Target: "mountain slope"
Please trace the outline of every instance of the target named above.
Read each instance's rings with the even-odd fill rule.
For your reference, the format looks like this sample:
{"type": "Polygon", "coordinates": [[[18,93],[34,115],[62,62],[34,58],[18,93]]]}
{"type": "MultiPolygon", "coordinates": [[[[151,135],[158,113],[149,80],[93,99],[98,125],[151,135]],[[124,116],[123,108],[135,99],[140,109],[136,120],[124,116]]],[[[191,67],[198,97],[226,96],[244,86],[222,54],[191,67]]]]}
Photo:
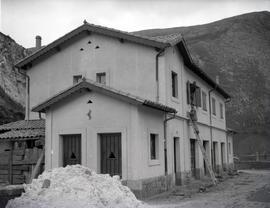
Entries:
{"type": "Polygon", "coordinates": [[[25,86],[25,78],[15,69],[14,64],[20,59],[26,56],[26,51],[23,47],[19,45],[11,38],[7,36],[0,32],[0,124],[6,123],[20,119],[23,119],[24,115],[25,86]]]}
{"type": "Polygon", "coordinates": [[[186,41],[195,62],[213,78],[219,74],[221,86],[233,96],[232,100],[227,106],[227,123],[229,127],[236,129],[239,133],[235,138],[235,144],[236,150],[239,154],[243,154],[258,151],[270,151],[269,141],[270,139],[270,45],[270,13],[265,11],[263,12],[255,12],[229,18],[208,24],[195,26],[148,30],[135,32],[139,34],[153,37],[163,35],[174,33],[182,33],[186,41]],[[252,139],[259,142],[254,146],[252,139]],[[260,145],[262,144],[268,144],[268,146],[260,145]]]}

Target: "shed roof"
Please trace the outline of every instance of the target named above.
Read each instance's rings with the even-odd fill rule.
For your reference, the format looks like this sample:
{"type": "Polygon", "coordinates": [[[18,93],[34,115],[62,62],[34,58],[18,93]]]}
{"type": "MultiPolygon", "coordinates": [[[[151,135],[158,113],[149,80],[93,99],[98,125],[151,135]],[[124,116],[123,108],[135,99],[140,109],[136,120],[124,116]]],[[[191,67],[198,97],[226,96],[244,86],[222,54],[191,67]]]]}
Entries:
{"type": "Polygon", "coordinates": [[[0,139],[18,140],[22,140],[37,139],[44,138],[45,136],[45,129],[43,128],[39,128],[41,129],[27,129],[11,130],[4,133],[0,134],[0,139]]]}
{"type": "Polygon", "coordinates": [[[37,120],[22,120],[5,124],[0,126],[0,131],[4,132],[0,134],[0,139],[17,140],[27,140],[44,138],[45,136],[45,121],[44,119],[41,119],[37,120]]]}
{"type": "Polygon", "coordinates": [[[21,120],[5,124],[1,125],[0,127],[0,131],[11,130],[28,129],[44,129],[45,127],[45,121],[44,119],[41,119],[37,120],[21,120]]]}
{"type": "Polygon", "coordinates": [[[167,106],[157,102],[155,102],[148,100],[142,98],[113,88],[90,80],[83,79],[82,81],[55,95],[38,105],[32,108],[32,111],[37,112],[45,112],[49,107],[67,97],[74,93],[75,93],[83,89],[85,89],[91,91],[96,91],[106,95],[112,96],[124,101],[131,103],[136,104],[144,105],[159,110],[170,113],[176,113],[177,111],[173,108],[167,106]]]}

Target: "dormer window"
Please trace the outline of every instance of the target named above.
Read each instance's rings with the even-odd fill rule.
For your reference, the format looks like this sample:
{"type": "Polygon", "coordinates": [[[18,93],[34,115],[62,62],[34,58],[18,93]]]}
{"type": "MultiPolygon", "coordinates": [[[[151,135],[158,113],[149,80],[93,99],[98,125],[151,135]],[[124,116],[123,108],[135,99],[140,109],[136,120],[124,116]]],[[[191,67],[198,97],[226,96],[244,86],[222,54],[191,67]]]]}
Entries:
{"type": "Polygon", "coordinates": [[[96,82],[103,84],[106,84],[106,73],[104,72],[100,73],[96,73],[96,82]]]}
{"type": "Polygon", "coordinates": [[[82,75],[74,75],[73,78],[73,84],[75,84],[79,83],[82,79],[82,75]]]}

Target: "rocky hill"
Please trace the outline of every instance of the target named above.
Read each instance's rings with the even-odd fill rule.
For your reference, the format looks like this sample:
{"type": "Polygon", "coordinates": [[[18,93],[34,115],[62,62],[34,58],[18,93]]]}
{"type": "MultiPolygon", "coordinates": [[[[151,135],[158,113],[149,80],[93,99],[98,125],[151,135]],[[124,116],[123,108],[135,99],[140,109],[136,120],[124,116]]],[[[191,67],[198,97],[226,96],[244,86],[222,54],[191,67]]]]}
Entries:
{"type": "Polygon", "coordinates": [[[235,129],[239,132],[235,139],[235,150],[240,154],[250,153],[257,151],[261,152],[268,151],[270,154],[270,11],[258,12],[250,13],[225,19],[208,24],[188,27],[181,27],[162,29],[155,29],[135,32],[140,34],[153,37],[163,35],[182,32],[195,62],[213,78],[219,74],[221,86],[233,96],[232,100],[227,106],[227,125],[235,129]]]}
{"type": "Polygon", "coordinates": [[[25,82],[24,77],[15,69],[14,64],[20,59],[26,56],[26,51],[23,47],[19,45],[11,38],[7,36],[0,32],[0,124],[6,123],[24,118],[25,82]]]}

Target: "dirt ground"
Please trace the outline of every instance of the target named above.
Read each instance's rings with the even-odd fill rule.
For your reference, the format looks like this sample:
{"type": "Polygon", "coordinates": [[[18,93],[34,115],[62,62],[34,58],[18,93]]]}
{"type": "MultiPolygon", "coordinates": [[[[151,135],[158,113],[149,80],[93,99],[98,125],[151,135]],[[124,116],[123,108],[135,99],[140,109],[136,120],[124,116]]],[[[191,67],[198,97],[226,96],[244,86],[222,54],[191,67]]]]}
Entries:
{"type": "Polygon", "coordinates": [[[229,178],[218,184],[217,186],[213,187],[206,188],[206,190],[202,189],[201,191],[205,191],[200,193],[198,188],[192,193],[187,190],[183,191],[183,189],[176,188],[175,190],[152,198],[145,201],[150,207],[167,208],[241,208],[270,208],[270,170],[246,170],[244,171],[240,171],[238,175],[229,178]]]}

